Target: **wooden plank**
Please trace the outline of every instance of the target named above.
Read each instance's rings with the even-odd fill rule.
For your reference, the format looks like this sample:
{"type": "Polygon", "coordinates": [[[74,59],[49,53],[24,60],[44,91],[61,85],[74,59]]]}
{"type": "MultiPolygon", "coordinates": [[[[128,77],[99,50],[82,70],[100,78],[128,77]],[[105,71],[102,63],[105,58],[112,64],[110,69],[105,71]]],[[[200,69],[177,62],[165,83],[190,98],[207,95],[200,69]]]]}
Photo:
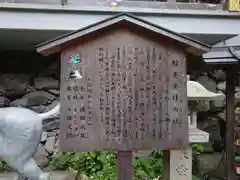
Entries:
{"type": "Polygon", "coordinates": [[[236,179],[235,170],[235,123],[235,85],[234,83],[236,79],[236,70],[233,66],[229,66],[227,69],[226,74],[226,122],[226,137],[225,141],[226,153],[226,170],[227,180],[234,180],[236,179]]]}
{"type": "Polygon", "coordinates": [[[163,180],[170,180],[170,150],[164,150],[163,153],[163,166],[164,164],[163,169],[163,180]]]}
{"type": "Polygon", "coordinates": [[[145,150],[154,148],[159,149],[183,148],[188,146],[188,130],[187,113],[186,70],[186,62],[185,55],[181,50],[168,44],[161,44],[151,41],[143,36],[140,36],[125,30],[118,30],[108,34],[64,52],[62,58],[61,93],[61,102],[60,145],[61,150],[66,151],[85,151],[108,150],[130,151],[133,149],[145,150]],[[74,70],[78,70],[83,79],[73,80],[69,80],[69,73],[74,70]],[[78,55],[80,62],[75,64],[70,62],[71,55],[78,55]]]}
{"type": "Polygon", "coordinates": [[[132,180],[133,175],[132,160],[132,152],[130,151],[118,151],[117,154],[117,180],[132,180]]]}

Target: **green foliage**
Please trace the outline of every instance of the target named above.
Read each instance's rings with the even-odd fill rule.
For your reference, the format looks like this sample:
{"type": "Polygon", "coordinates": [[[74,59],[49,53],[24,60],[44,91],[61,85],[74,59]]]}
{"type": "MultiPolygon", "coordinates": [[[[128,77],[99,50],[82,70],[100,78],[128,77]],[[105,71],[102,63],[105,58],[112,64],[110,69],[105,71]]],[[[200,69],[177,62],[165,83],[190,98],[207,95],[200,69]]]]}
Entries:
{"type": "MultiPolygon", "coordinates": [[[[116,178],[116,152],[105,152],[79,152],[75,153],[71,152],[57,152],[51,157],[49,169],[53,171],[57,170],[58,171],[71,171],[78,174],[84,173],[88,176],[90,180],[112,180],[116,178]]],[[[134,180],[146,180],[161,179],[163,167],[163,153],[154,151],[147,157],[133,157],[133,162],[134,180]]],[[[198,158],[199,154],[204,150],[201,144],[191,144],[191,148],[193,149],[193,166],[198,166],[198,158]]],[[[0,171],[10,171],[11,169],[2,161],[0,161],[0,171]]],[[[192,180],[198,180],[200,179],[193,175],[192,180]]]]}
{"type": "Polygon", "coordinates": [[[195,143],[190,145],[193,151],[199,152],[197,153],[199,154],[203,152],[203,146],[204,145],[195,143]]]}
{"type": "Polygon", "coordinates": [[[157,177],[161,178],[163,163],[163,159],[162,152],[152,152],[149,156],[144,158],[134,157],[133,165],[135,178],[139,180],[144,179],[153,179],[157,177]]]}
{"type": "Polygon", "coordinates": [[[192,173],[195,174],[199,174],[199,164],[200,164],[199,160],[199,156],[203,151],[203,146],[204,145],[200,144],[194,143],[196,144],[191,144],[190,146],[192,149],[192,161],[193,159],[192,168],[192,173]]]}
{"type": "Polygon", "coordinates": [[[103,169],[103,165],[107,162],[110,163],[109,161],[114,154],[111,154],[107,152],[84,152],[70,153],[66,152],[68,153],[56,153],[52,159],[53,159],[49,167],[53,170],[66,170],[75,171],[79,170],[80,171],[88,174],[89,175],[97,172],[103,169]]]}
{"type": "MultiPolygon", "coordinates": [[[[51,170],[69,170],[75,172],[79,171],[79,173],[86,173],[90,179],[99,180],[110,180],[115,179],[116,175],[116,153],[110,152],[82,152],[80,153],[57,153],[55,154],[51,163],[51,170]]],[[[148,179],[153,179],[161,176],[163,163],[162,158],[162,153],[158,152],[153,152],[149,157],[143,158],[133,157],[133,161],[134,175],[135,179],[141,180],[148,179]]]]}

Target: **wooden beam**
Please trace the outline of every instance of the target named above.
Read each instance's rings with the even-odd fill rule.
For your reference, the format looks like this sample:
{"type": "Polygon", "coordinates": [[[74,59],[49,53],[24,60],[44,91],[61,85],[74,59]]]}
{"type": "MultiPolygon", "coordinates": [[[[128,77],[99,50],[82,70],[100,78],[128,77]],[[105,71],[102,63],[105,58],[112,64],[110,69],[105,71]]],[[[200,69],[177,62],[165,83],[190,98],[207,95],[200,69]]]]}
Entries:
{"type": "Polygon", "coordinates": [[[133,173],[132,168],[132,151],[118,151],[117,154],[117,180],[132,180],[133,173]]]}
{"type": "Polygon", "coordinates": [[[236,178],[235,165],[235,85],[234,83],[236,79],[236,70],[233,66],[229,66],[226,71],[226,103],[227,101],[226,108],[226,137],[225,141],[226,153],[226,174],[227,180],[235,180],[236,178]]]}
{"type": "Polygon", "coordinates": [[[163,153],[163,178],[161,179],[166,180],[170,180],[170,150],[164,150],[163,153]]]}

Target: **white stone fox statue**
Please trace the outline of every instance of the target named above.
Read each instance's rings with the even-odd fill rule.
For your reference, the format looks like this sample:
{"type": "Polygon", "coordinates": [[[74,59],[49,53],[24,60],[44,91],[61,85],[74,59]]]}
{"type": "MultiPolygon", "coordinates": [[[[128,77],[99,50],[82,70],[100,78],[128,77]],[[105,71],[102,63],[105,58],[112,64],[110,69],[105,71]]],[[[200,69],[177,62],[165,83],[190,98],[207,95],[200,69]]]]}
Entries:
{"type": "Polygon", "coordinates": [[[24,180],[28,179],[33,180],[49,180],[49,173],[43,173],[36,163],[33,157],[37,149],[40,142],[42,131],[42,120],[58,115],[60,111],[60,104],[57,104],[54,108],[47,112],[39,114],[31,110],[25,108],[17,107],[12,107],[0,108],[0,157],[10,166],[18,171],[18,180],[24,180]]]}

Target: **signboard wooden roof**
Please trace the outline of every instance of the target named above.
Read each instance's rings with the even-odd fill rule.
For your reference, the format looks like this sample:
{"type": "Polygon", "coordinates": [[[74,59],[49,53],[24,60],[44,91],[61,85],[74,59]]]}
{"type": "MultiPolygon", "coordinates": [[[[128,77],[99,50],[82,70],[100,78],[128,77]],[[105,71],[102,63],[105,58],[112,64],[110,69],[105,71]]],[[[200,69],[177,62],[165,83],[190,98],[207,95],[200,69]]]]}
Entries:
{"type": "Polygon", "coordinates": [[[125,13],[120,14],[96,23],[86,27],[58,37],[49,41],[44,42],[44,43],[37,45],[37,51],[43,55],[50,55],[50,54],[62,51],[64,48],[68,48],[69,46],[73,46],[76,44],[82,43],[91,36],[90,38],[93,38],[93,36],[98,36],[100,33],[100,31],[103,32],[110,28],[122,27],[131,29],[133,27],[139,31],[144,30],[142,33],[145,33],[146,37],[150,33],[153,38],[164,38],[164,40],[170,40],[171,38],[172,43],[175,43],[180,46],[184,47],[186,52],[192,53],[196,55],[200,55],[204,52],[207,52],[210,48],[210,46],[198,41],[188,37],[172,31],[149,22],[132,15],[125,13]]]}
{"type": "Polygon", "coordinates": [[[186,37],[156,26],[137,18],[127,14],[122,14],[48,42],[43,44],[38,47],[38,51],[45,55],[61,51],[61,106],[60,141],[60,149],[64,151],[87,151],[110,150],[138,150],[184,148],[188,146],[187,90],[186,81],[186,54],[189,52],[199,54],[207,49],[207,46],[186,37]]]}

